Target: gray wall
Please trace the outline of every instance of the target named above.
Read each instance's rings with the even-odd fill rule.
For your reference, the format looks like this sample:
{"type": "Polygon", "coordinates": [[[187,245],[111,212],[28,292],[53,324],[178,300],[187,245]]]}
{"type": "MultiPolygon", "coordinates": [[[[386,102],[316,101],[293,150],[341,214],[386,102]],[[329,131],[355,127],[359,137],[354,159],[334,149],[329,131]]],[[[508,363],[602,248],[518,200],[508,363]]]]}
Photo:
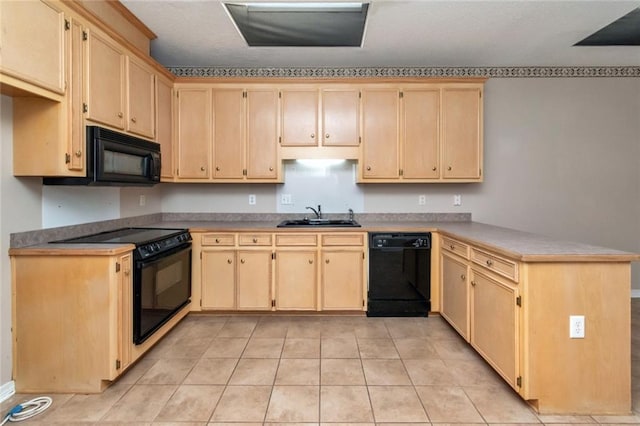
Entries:
{"type": "MultiPolygon", "coordinates": [[[[305,205],[322,203],[328,212],[341,212],[349,204],[358,212],[472,212],[474,220],[627,251],[640,252],[640,78],[532,78],[528,79],[490,79],[485,87],[485,183],[478,184],[356,185],[352,175],[353,163],[322,171],[317,177],[299,181],[303,166],[285,167],[290,178],[285,185],[179,185],[163,184],[151,189],[124,188],[105,211],[108,219],[165,211],[214,212],[251,212],[304,211],[305,205]],[[285,191],[293,196],[294,206],[281,206],[279,197],[285,191]],[[462,194],[462,206],[453,206],[453,194],[462,194]],[[257,205],[248,206],[248,194],[257,194],[257,205]],[[418,195],[426,195],[427,205],[418,206],[418,195]],[[140,207],[140,195],[145,195],[145,205],[140,207]]],[[[42,191],[38,179],[11,177],[11,128],[10,99],[3,97],[1,114],[0,167],[0,234],[3,254],[0,287],[0,384],[10,381],[10,278],[7,253],[9,233],[39,228],[55,220],[82,223],[82,211],[96,197],[82,190],[42,191]],[[68,215],[60,214],[61,209],[74,213],[68,215]]],[[[632,287],[640,291],[640,269],[634,264],[632,287]]],[[[309,169],[308,173],[320,173],[309,169]]]]}

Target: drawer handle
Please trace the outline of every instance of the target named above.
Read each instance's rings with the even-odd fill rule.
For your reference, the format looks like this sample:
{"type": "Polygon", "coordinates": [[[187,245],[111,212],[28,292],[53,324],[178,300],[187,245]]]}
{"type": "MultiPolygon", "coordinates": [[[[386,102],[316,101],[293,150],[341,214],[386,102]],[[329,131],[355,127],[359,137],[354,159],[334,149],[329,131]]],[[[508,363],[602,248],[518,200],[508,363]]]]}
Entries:
{"type": "Polygon", "coordinates": [[[220,239],[218,238],[216,238],[215,241],[216,243],[220,243],[220,239]]]}
{"type": "Polygon", "coordinates": [[[203,171],[205,171],[205,167],[203,166],[201,166],[200,170],[203,171]]]}
{"type": "Polygon", "coordinates": [[[133,123],[137,123],[137,121],[136,117],[132,117],[131,120],[133,123]]]}
{"type": "Polygon", "coordinates": [[[475,281],[471,281],[471,285],[474,286],[476,285],[476,282],[475,281]]]}
{"type": "Polygon", "coordinates": [[[368,171],[372,170],[371,169],[371,166],[367,166],[366,169],[368,171]]]}
{"type": "Polygon", "coordinates": [[[455,245],[451,244],[450,247],[451,250],[454,250],[455,249],[455,245]]]}
{"type": "Polygon", "coordinates": [[[325,136],[325,138],[328,138],[326,139],[330,138],[330,134],[327,133],[325,136]]]}
{"type": "Polygon", "coordinates": [[[432,171],[436,171],[437,169],[438,168],[434,166],[432,169],[432,171]]]}
{"type": "Polygon", "coordinates": [[[313,264],[313,260],[311,259],[310,258],[308,262],[310,263],[308,264],[313,264]]]}
{"type": "Polygon", "coordinates": [[[315,134],[313,133],[309,136],[313,139],[315,138],[315,134]]]}
{"type": "Polygon", "coordinates": [[[258,241],[258,239],[257,238],[253,238],[252,242],[253,240],[253,243],[257,243],[258,241]]]}
{"type": "Polygon", "coordinates": [[[491,267],[493,264],[493,263],[489,258],[486,262],[487,266],[491,267]]]}
{"type": "Polygon", "coordinates": [[[216,166],[216,171],[220,171],[220,167],[218,166],[216,166]]]}
{"type": "Polygon", "coordinates": [[[230,259],[228,259],[227,262],[228,264],[232,264],[232,260],[230,259]]]}
{"type": "Polygon", "coordinates": [[[123,113],[122,112],[118,112],[117,116],[120,118],[124,117],[123,116],[123,113]]]}
{"type": "Polygon", "coordinates": [[[446,169],[449,171],[453,170],[452,169],[452,167],[450,166],[446,169]]]}
{"type": "Polygon", "coordinates": [[[244,264],[245,264],[245,259],[241,259],[241,263],[244,264]]]}
{"type": "Polygon", "coordinates": [[[269,167],[269,171],[273,171],[274,170],[273,167],[269,167]]]}
{"type": "Polygon", "coordinates": [[[466,278],[466,277],[463,273],[461,276],[461,280],[463,280],[463,282],[466,278]]]}
{"type": "Polygon", "coordinates": [[[329,264],[330,262],[329,258],[328,260],[327,258],[325,261],[326,264],[329,264]]]}

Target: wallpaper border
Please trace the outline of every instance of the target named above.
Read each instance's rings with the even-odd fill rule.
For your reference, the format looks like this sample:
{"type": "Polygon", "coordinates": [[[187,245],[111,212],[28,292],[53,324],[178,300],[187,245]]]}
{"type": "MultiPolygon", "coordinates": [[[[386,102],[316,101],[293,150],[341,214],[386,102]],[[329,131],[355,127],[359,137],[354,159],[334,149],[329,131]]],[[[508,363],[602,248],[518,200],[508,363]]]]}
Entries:
{"type": "Polygon", "coordinates": [[[371,68],[363,67],[341,68],[306,67],[290,68],[237,68],[215,67],[168,67],[169,71],[178,77],[211,77],[284,78],[360,78],[383,77],[408,78],[417,77],[440,77],[444,78],[459,77],[510,78],[596,77],[640,77],[640,66],[615,66],[611,67],[435,67],[383,67],[371,68]]]}

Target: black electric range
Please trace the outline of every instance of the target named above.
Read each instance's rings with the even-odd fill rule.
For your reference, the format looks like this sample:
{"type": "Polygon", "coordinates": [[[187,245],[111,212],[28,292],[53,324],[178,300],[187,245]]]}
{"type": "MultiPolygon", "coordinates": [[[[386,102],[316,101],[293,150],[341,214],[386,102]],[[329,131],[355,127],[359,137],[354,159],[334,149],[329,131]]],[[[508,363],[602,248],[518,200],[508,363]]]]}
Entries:
{"type": "Polygon", "coordinates": [[[150,228],[134,227],[130,227],[68,239],[55,241],[52,243],[65,243],[69,244],[78,243],[82,243],[86,244],[97,243],[133,244],[136,246],[135,255],[136,259],[144,259],[164,253],[184,244],[192,240],[188,230],[184,229],[150,228]]]}

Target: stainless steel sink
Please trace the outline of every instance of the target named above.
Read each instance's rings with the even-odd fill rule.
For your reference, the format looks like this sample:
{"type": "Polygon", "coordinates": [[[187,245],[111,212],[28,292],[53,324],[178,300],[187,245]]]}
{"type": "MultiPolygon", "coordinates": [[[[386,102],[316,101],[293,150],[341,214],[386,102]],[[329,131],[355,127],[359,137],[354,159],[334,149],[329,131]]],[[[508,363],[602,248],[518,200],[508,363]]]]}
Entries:
{"type": "Polygon", "coordinates": [[[354,220],[342,219],[314,219],[304,218],[306,219],[285,220],[276,226],[279,228],[304,227],[362,227],[359,223],[354,220]]]}

